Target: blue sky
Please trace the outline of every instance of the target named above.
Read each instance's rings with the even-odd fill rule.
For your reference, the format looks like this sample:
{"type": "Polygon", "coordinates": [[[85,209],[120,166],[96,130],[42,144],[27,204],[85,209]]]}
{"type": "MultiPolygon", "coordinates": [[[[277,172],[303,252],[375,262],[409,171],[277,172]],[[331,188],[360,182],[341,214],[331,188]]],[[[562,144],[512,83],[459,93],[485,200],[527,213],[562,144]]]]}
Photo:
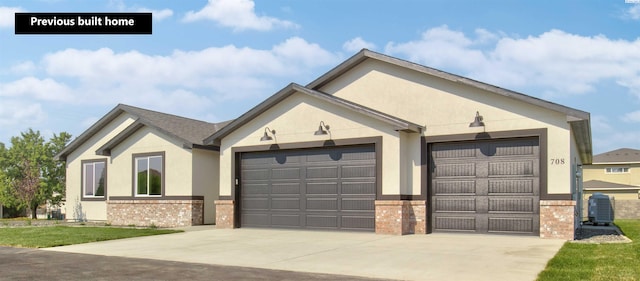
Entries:
{"type": "Polygon", "coordinates": [[[306,84],[363,48],[369,49],[527,94],[591,113],[594,154],[622,147],[640,148],[640,5],[628,0],[592,1],[456,1],[288,0],[132,1],[0,0],[0,142],[9,143],[10,138],[31,127],[48,135],[66,130],[76,137],[116,105],[122,103],[213,122],[235,118],[291,82],[306,84]],[[14,35],[13,19],[14,12],[153,12],[153,35],[14,35]]]}

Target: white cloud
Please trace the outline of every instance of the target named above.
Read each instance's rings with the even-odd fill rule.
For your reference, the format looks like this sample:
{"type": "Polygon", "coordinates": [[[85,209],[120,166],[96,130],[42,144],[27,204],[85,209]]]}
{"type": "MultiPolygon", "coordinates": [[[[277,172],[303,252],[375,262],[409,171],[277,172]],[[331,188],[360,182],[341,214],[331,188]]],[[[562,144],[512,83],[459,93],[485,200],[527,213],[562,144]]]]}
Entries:
{"type": "Polygon", "coordinates": [[[625,11],[624,16],[626,18],[628,18],[634,20],[640,20],[640,4],[635,4],[625,11]]]}
{"type": "Polygon", "coordinates": [[[173,11],[170,9],[154,10],[145,8],[141,8],[136,10],[138,11],[136,12],[151,12],[154,20],[158,20],[159,21],[170,17],[173,15],[173,11]]]}
{"type": "Polygon", "coordinates": [[[345,51],[352,53],[356,53],[362,49],[367,49],[374,50],[376,49],[376,45],[374,43],[365,41],[365,40],[360,37],[356,37],[344,43],[342,47],[345,51]]]}
{"type": "Polygon", "coordinates": [[[173,14],[173,10],[169,9],[164,9],[160,10],[143,7],[135,6],[128,6],[121,0],[109,0],[109,6],[113,7],[118,10],[122,12],[128,11],[129,12],[136,12],[153,13],[153,19],[159,21],[171,17],[173,14]]]}
{"type": "Polygon", "coordinates": [[[459,31],[450,30],[446,25],[426,30],[418,40],[401,43],[388,43],[385,51],[392,55],[400,55],[409,59],[432,67],[441,68],[483,81],[505,87],[514,88],[534,87],[544,89],[547,96],[563,96],[593,92],[597,83],[607,80],[612,81],[626,88],[640,98],[640,39],[633,41],[610,39],[602,35],[592,36],[581,36],[558,30],[552,30],[539,35],[523,38],[492,34],[485,30],[476,30],[476,37],[470,37],[459,31]]]}
{"type": "Polygon", "coordinates": [[[624,121],[629,122],[640,123],[640,110],[632,112],[630,112],[624,115],[622,118],[624,121]]]}
{"type": "Polygon", "coordinates": [[[71,94],[71,90],[64,84],[57,82],[50,78],[40,79],[33,77],[26,77],[21,79],[4,84],[0,84],[0,97],[33,97],[39,100],[52,101],[69,101],[73,100],[73,96],[71,94]]]}
{"type": "Polygon", "coordinates": [[[182,20],[186,22],[192,22],[200,20],[212,20],[223,26],[232,28],[236,31],[249,30],[267,31],[277,27],[290,28],[294,28],[298,27],[295,23],[267,16],[260,16],[255,13],[255,3],[251,0],[209,0],[206,6],[197,12],[189,11],[182,20]]]}
{"type": "Polygon", "coordinates": [[[11,69],[37,69],[45,78],[31,77],[0,83],[0,97],[30,97],[38,101],[54,101],[78,105],[97,106],[124,103],[199,119],[223,100],[261,99],[293,81],[302,83],[319,68],[337,63],[339,57],[318,45],[297,37],[292,37],[268,49],[256,49],[231,45],[192,51],[175,50],[167,55],[151,55],[135,51],[116,52],[108,47],[94,50],[67,49],[47,54],[39,61],[27,61],[14,65],[11,69]]]}
{"type": "Polygon", "coordinates": [[[10,67],[10,69],[12,73],[19,74],[26,74],[28,75],[33,73],[36,69],[36,65],[31,61],[24,61],[26,62],[19,63],[10,67]]]}
{"type": "Polygon", "coordinates": [[[23,127],[27,127],[39,124],[45,120],[47,115],[46,114],[39,103],[28,103],[20,100],[4,99],[0,105],[0,125],[6,128],[14,126],[18,124],[23,127]]]}
{"type": "Polygon", "coordinates": [[[15,13],[24,12],[24,10],[20,7],[4,7],[0,6],[0,28],[9,28],[14,26],[15,20],[15,13]]]}

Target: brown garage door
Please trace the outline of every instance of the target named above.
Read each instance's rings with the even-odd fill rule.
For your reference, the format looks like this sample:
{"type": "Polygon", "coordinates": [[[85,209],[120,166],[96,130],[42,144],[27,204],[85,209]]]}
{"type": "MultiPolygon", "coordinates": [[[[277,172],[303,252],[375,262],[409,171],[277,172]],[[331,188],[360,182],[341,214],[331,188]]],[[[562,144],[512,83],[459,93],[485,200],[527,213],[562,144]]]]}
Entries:
{"type": "Polygon", "coordinates": [[[243,153],[241,159],[240,223],[242,227],[307,228],[324,229],[373,231],[375,226],[374,215],[374,205],[376,189],[376,166],[374,145],[365,146],[349,146],[317,149],[289,150],[243,153]]]}
{"type": "Polygon", "coordinates": [[[446,143],[436,143],[431,146],[431,157],[433,166],[430,189],[431,221],[433,230],[437,232],[451,231],[460,232],[487,233],[539,234],[539,174],[540,160],[538,138],[519,138],[515,139],[446,143]]]}

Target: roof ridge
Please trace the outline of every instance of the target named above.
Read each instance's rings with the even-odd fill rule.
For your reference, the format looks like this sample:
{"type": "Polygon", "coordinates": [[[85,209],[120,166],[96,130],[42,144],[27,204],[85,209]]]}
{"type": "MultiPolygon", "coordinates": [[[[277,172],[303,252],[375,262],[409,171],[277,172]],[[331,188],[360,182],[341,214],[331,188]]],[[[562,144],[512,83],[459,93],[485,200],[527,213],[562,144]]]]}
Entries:
{"type": "MultiPolygon", "coordinates": [[[[127,107],[131,108],[135,110],[140,110],[154,113],[172,117],[193,121],[215,125],[226,122],[227,121],[219,122],[210,122],[206,121],[178,115],[162,112],[155,110],[148,109],[120,103],[119,105],[118,103],[118,107],[127,107]]],[[[134,114],[137,115],[139,114],[134,114]]],[[[137,116],[140,117],[142,116],[137,116]]]]}

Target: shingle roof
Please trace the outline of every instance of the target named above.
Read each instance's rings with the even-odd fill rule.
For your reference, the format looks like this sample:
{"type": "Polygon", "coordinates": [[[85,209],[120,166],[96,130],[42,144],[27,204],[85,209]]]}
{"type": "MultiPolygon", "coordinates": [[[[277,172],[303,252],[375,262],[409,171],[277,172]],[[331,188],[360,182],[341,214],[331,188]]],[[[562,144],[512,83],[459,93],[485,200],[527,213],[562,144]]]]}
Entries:
{"type": "Polygon", "coordinates": [[[640,163],[640,150],[633,149],[627,148],[622,148],[596,155],[593,158],[593,164],[606,163],[640,163]]]}
{"type": "Polygon", "coordinates": [[[191,148],[195,145],[203,145],[202,140],[220,129],[231,121],[212,123],[159,112],[140,108],[123,104],[118,105],[64,148],[55,158],[59,160],[65,160],[68,155],[119,115],[126,112],[134,117],[136,121],[109,141],[95,153],[105,155],[109,155],[109,150],[139,129],[145,126],[148,126],[163,133],[168,136],[182,142],[184,147],[191,148]]]}
{"type": "Polygon", "coordinates": [[[589,189],[593,190],[598,189],[640,189],[640,186],[636,186],[621,184],[603,181],[597,180],[591,180],[583,183],[583,188],[589,190],[589,189]]]}

